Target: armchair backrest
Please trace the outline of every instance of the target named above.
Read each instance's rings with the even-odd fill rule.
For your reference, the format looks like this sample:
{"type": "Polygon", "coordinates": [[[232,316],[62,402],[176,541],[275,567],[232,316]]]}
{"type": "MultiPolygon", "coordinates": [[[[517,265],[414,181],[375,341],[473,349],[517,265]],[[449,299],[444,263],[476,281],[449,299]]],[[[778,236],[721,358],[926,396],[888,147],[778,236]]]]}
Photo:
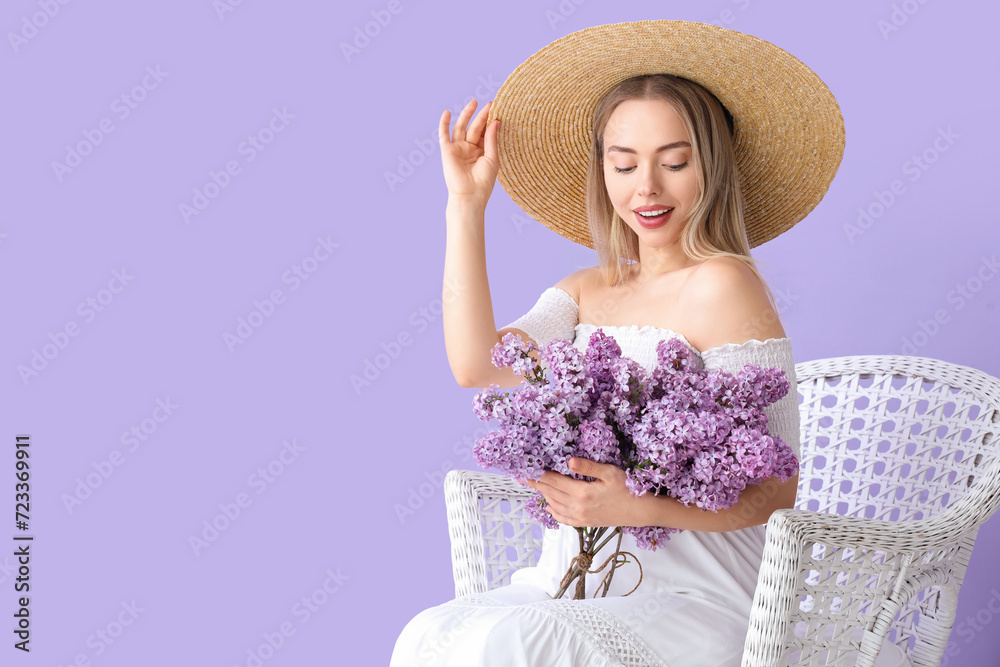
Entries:
{"type": "MultiPolygon", "coordinates": [[[[951,631],[958,595],[979,527],[1000,505],[1000,380],[978,370],[934,359],[907,356],[869,355],[821,359],[795,365],[800,399],[801,450],[797,509],[860,519],[915,523],[913,530],[900,533],[908,537],[876,540],[889,547],[874,550],[867,540],[837,547],[818,541],[805,544],[797,611],[792,609],[792,621],[812,629],[824,624],[838,635],[860,624],[884,629],[888,640],[901,648],[914,665],[937,665],[951,631]]],[[[817,642],[804,641],[803,648],[817,642]]]]}
{"type": "Polygon", "coordinates": [[[997,490],[1000,480],[981,480],[1000,452],[997,435],[1000,428],[1000,388],[996,379],[976,369],[921,357],[867,355],[816,360],[795,365],[800,399],[801,451],[797,508],[854,517],[899,521],[928,518],[944,510],[982,483],[991,486],[977,489],[984,497],[997,490]]]}

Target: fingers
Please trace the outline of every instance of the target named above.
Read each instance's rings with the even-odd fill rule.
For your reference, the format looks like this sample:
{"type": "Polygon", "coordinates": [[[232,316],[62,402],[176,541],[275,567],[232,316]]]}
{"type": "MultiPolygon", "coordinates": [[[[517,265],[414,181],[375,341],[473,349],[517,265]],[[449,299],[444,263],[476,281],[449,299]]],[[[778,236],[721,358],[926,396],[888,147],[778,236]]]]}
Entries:
{"type": "Polygon", "coordinates": [[[545,483],[540,480],[520,480],[525,484],[542,494],[546,502],[546,508],[553,517],[560,523],[568,525],[574,525],[569,505],[566,501],[571,498],[569,495],[557,489],[553,486],[545,483]]]}
{"type": "MultiPolygon", "coordinates": [[[[498,136],[500,125],[500,119],[494,119],[487,129],[485,136],[485,145],[484,149],[485,155],[498,164],[499,163],[498,150],[498,136]]],[[[492,106],[492,100],[489,105],[492,106]]]]}
{"type": "Polygon", "coordinates": [[[573,484],[583,483],[558,473],[547,471],[539,479],[532,481],[525,481],[538,491],[544,494],[550,494],[554,489],[564,494],[569,490],[573,484]]]}
{"type": "Polygon", "coordinates": [[[450,131],[451,111],[447,109],[443,111],[439,125],[439,141],[442,146],[457,141],[464,140],[464,128],[467,106],[460,114],[455,125],[454,131],[450,131]]]}
{"type": "Polygon", "coordinates": [[[538,480],[532,482],[528,482],[535,490],[540,492],[550,502],[554,501],[563,504],[567,503],[572,499],[572,495],[560,486],[563,479],[568,479],[562,476],[551,473],[547,473],[543,477],[538,480]]]}
{"type": "Polygon", "coordinates": [[[477,103],[474,97],[463,109],[459,115],[452,133],[452,142],[466,141],[466,128],[469,119],[477,103]]]}
{"type": "Polygon", "coordinates": [[[479,145],[482,140],[482,136],[487,120],[490,109],[492,105],[492,99],[481,109],[469,128],[466,140],[471,143],[479,145]]]}
{"type": "Polygon", "coordinates": [[[578,474],[601,479],[605,477],[605,470],[608,466],[605,464],[600,464],[590,460],[576,457],[569,459],[568,465],[573,472],[578,474]]]}
{"type": "Polygon", "coordinates": [[[449,134],[450,122],[450,110],[446,109],[443,112],[439,122],[439,143],[442,147],[446,144],[450,142],[449,134]]]}
{"type": "Polygon", "coordinates": [[[562,513],[550,503],[547,508],[549,512],[557,522],[564,525],[575,526],[576,524],[572,518],[562,513]]]}
{"type": "Polygon", "coordinates": [[[488,102],[470,126],[466,129],[469,119],[478,102],[473,97],[460,113],[458,117],[450,139],[448,137],[448,130],[450,119],[450,110],[444,110],[439,125],[439,140],[442,144],[449,141],[453,142],[466,141],[477,145],[480,141],[483,128],[485,124],[492,101],[488,102]]]}

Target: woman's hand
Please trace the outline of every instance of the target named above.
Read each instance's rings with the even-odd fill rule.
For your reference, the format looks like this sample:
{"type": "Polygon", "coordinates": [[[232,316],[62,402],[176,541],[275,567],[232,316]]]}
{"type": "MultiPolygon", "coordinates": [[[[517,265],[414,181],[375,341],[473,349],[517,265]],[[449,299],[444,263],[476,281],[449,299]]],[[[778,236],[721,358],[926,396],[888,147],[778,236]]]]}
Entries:
{"type": "Polygon", "coordinates": [[[646,526],[652,498],[651,493],[637,498],[627,489],[625,472],[616,466],[574,457],[569,460],[569,468],[575,473],[595,478],[592,482],[579,480],[554,472],[547,472],[538,480],[522,480],[528,485],[540,492],[548,503],[547,509],[559,523],[577,527],[629,526],[646,526]]]}
{"type": "Polygon", "coordinates": [[[466,131],[466,126],[477,102],[473,98],[462,111],[449,138],[450,110],[445,110],[440,120],[439,135],[444,174],[450,197],[470,199],[485,206],[493,190],[499,169],[499,160],[497,146],[497,136],[500,122],[496,119],[483,134],[491,102],[483,108],[466,131]]]}

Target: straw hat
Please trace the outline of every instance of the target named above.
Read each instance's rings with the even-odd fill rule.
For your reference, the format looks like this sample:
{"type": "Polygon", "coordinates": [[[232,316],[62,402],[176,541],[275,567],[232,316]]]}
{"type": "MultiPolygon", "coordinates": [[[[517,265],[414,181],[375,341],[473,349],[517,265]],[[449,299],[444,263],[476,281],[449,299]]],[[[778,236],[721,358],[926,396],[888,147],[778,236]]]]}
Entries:
{"type": "Polygon", "coordinates": [[[619,82],[640,74],[667,73],[695,81],[713,93],[734,117],[734,147],[745,204],[745,224],[751,248],[770,240],[802,220],[821,201],[841,162],[845,139],[843,119],[834,96],[818,76],[794,56],[768,42],[752,36],[708,24],[665,19],[599,25],[568,34],[543,47],[515,69],[496,94],[487,120],[501,119],[498,180],[514,202],[535,219],[568,239],[593,248],[585,208],[586,172],[591,148],[593,114],[598,101],[619,82]]]}

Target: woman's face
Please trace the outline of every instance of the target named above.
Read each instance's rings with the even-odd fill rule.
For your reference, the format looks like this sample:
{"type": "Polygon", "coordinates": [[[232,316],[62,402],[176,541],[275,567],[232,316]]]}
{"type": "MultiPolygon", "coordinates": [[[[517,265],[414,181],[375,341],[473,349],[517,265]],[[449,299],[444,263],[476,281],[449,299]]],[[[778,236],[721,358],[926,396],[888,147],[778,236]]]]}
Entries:
{"type": "Polygon", "coordinates": [[[652,247],[660,247],[677,241],[699,193],[697,175],[692,159],[691,140],[680,117],[671,105],[663,101],[633,99],[621,103],[615,108],[604,130],[604,177],[609,196],[618,215],[638,235],[640,242],[652,247]],[[641,217],[637,209],[659,211],[670,209],[668,213],[650,218],[641,217]]]}

